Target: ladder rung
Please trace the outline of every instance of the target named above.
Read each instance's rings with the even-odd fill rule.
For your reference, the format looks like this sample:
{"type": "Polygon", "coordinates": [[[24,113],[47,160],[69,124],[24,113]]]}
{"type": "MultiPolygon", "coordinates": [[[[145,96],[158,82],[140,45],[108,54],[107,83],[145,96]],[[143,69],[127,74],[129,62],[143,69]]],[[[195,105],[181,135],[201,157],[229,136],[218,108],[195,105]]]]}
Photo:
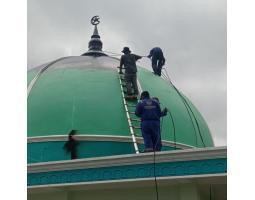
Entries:
{"type": "Polygon", "coordinates": [[[138,98],[135,98],[131,99],[126,96],[125,97],[124,96],[125,100],[135,102],[139,101],[136,99],[138,98]]]}
{"type": "Polygon", "coordinates": [[[126,106],[131,107],[136,107],[136,105],[126,104],[125,103],[126,106]]]}
{"type": "Polygon", "coordinates": [[[139,119],[134,119],[130,118],[131,121],[135,121],[140,122],[142,121],[139,119]]]}
{"type": "Polygon", "coordinates": [[[142,135],[134,133],[136,134],[133,134],[137,137],[142,137],[142,135]]]}
{"type": "Polygon", "coordinates": [[[141,127],[135,126],[131,126],[132,128],[137,129],[141,129],[141,127]]]}
{"type": "Polygon", "coordinates": [[[133,101],[137,102],[137,99],[129,99],[125,98],[126,101],[128,101],[135,102],[133,101]]]}
{"type": "Polygon", "coordinates": [[[135,114],[135,112],[131,111],[126,111],[129,112],[131,114],[135,114]]]}

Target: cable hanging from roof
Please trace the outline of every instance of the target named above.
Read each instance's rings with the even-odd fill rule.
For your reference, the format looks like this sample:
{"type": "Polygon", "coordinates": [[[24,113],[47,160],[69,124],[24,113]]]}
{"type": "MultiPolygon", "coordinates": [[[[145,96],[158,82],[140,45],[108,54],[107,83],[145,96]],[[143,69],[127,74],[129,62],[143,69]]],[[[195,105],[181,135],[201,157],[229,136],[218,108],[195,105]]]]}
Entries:
{"type": "MultiPolygon", "coordinates": [[[[166,69],[164,68],[163,67],[164,71],[162,73],[166,79],[171,85],[175,90],[181,98],[189,115],[190,118],[193,125],[194,131],[195,129],[195,135],[196,133],[196,132],[194,124],[192,118],[190,114],[191,113],[195,121],[198,131],[199,135],[204,147],[206,147],[206,146],[203,139],[199,125],[194,113],[187,101],[180,92],[175,86],[172,82],[168,73],[166,69]],[[165,70],[165,75],[164,73],[165,70]]],[[[196,144],[197,142],[197,134],[196,136],[196,144]]]]}
{"type": "MultiPolygon", "coordinates": [[[[186,109],[190,119],[191,120],[193,129],[194,129],[196,141],[196,147],[197,145],[197,136],[195,126],[190,113],[184,101],[182,100],[183,103],[186,109]]],[[[162,76],[165,80],[169,80],[168,77],[163,73],[165,72],[162,72],[162,76]]],[[[174,126],[173,116],[172,116],[170,112],[169,111],[171,119],[173,126],[174,126]]],[[[174,130],[174,140],[176,140],[175,129],[174,130]]],[[[175,143],[177,142],[175,141],[174,141],[175,143]]]]}

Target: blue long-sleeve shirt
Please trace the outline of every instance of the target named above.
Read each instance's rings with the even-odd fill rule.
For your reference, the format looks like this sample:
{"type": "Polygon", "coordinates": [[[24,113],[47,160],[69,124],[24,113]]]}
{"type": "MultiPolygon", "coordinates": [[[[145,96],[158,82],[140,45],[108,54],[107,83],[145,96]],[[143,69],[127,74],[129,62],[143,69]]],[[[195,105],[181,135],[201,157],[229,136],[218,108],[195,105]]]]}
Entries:
{"type": "Polygon", "coordinates": [[[159,103],[154,100],[148,98],[143,100],[137,104],[135,112],[136,116],[140,117],[142,121],[150,120],[154,120],[159,121],[161,116],[167,115],[165,114],[167,113],[162,113],[161,110],[159,103]]]}

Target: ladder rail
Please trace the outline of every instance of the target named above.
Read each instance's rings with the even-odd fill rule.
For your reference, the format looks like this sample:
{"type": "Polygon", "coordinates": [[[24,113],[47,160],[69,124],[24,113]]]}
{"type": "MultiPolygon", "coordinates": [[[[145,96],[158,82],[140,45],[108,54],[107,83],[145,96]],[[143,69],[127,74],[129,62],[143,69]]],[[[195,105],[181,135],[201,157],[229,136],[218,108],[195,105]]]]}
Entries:
{"type": "Polygon", "coordinates": [[[137,78],[137,83],[139,95],[140,96],[143,91],[140,83],[138,77],[137,78]]]}
{"type": "Polygon", "coordinates": [[[119,75],[120,86],[121,88],[122,97],[123,101],[126,114],[127,118],[130,131],[131,135],[135,150],[136,154],[139,154],[139,151],[136,138],[135,135],[134,129],[132,124],[131,119],[129,112],[131,111],[128,110],[127,103],[125,97],[123,88],[121,80],[121,76],[119,75]]]}

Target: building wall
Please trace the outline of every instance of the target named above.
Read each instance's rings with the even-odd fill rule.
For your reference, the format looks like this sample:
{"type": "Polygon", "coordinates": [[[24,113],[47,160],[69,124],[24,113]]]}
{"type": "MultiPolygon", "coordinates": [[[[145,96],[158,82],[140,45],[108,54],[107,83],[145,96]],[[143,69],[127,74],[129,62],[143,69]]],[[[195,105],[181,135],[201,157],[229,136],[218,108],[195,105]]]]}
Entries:
{"type": "MultiPolygon", "coordinates": [[[[156,200],[156,191],[154,185],[151,185],[146,187],[127,188],[109,189],[101,189],[79,190],[75,190],[69,191],[65,188],[64,191],[56,192],[52,192],[32,194],[28,194],[28,200],[82,200],[88,199],[95,200],[137,200],[135,199],[144,200],[156,200]]],[[[210,192],[209,185],[197,185],[189,183],[181,183],[183,184],[165,186],[161,186],[158,188],[159,200],[212,200],[226,200],[226,185],[214,185],[212,188],[213,193],[210,198],[210,192]]]]}

